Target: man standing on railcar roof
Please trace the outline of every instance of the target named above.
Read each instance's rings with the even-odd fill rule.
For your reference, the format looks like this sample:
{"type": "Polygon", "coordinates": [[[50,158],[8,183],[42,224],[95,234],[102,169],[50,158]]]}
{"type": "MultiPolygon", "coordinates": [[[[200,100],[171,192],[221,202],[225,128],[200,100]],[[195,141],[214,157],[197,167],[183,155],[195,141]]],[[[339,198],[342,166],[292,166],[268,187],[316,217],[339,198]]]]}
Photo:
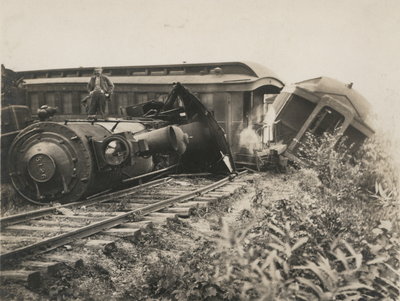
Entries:
{"type": "Polygon", "coordinates": [[[91,101],[89,105],[88,112],[89,118],[95,118],[98,113],[104,118],[106,99],[109,100],[114,89],[114,85],[109,78],[102,74],[103,68],[99,67],[94,69],[94,74],[91,78],[89,82],[87,87],[90,94],[91,101]]]}

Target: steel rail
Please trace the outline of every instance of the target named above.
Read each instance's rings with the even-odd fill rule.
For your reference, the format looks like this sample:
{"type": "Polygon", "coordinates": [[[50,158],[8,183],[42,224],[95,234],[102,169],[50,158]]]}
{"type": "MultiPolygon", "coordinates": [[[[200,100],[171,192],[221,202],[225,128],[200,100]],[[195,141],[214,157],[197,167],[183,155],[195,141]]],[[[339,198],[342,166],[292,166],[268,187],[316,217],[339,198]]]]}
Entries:
{"type": "Polygon", "coordinates": [[[41,241],[0,255],[1,269],[7,265],[7,262],[11,262],[14,260],[18,260],[25,256],[33,253],[44,252],[71,242],[77,239],[83,238],[133,220],[138,216],[145,215],[163,209],[172,205],[175,203],[185,201],[222,186],[233,179],[231,175],[216,182],[193,191],[179,196],[157,202],[128,212],[102,221],[97,222],[87,226],[47,239],[41,241]]]}
{"type": "Polygon", "coordinates": [[[135,180],[139,180],[145,177],[159,174],[165,171],[168,171],[181,165],[179,164],[174,164],[174,165],[167,167],[163,169],[161,169],[138,176],[129,178],[122,180],[122,183],[125,183],[130,182],[135,180]]]}
{"type": "Polygon", "coordinates": [[[43,216],[56,213],[59,209],[64,208],[70,208],[82,206],[89,206],[93,205],[110,200],[112,198],[118,198],[130,195],[131,194],[140,189],[170,181],[173,180],[168,177],[167,178],[159,179],[152,181],[136,186],[132,187],[122,190],[93,197],[86,198],[85,200],[61,205],[57,205],[52,207],[44,208],[27,212],[0,218],[0,230],[7,226],[43,216]]]}

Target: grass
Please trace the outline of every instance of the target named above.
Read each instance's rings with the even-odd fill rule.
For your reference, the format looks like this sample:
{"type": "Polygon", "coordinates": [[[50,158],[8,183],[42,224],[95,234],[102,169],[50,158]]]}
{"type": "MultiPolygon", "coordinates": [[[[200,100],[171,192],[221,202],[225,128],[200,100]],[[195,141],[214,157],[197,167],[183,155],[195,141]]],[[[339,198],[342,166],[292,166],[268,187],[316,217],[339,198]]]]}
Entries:
{"type": "Polygon", "coordinates": [[[154,298],[165,298],[171,300],[396,300],[399,296],[399,259],[399,220],[395,213],[398,208],[398,179],[395,171],[390,164],[390,159],[384,152],[383,144],[375,139],[367,142],[357,155],[353,156],[343,142],[337,143],[338,136],[326,135],[321,138],[310,137],[303,146],[302,160],[309,166],[298,171],[293,171],[291,184],[295,186],[295,192],[291,197],[271,201],[268,197],[268,179],[258,179],[254,184],[255,191],[251,209],[244,209],[236,225],[220,224],[213,238],[207,237],[198,248],[180,254],[177,259],[162,258],[150,267],[147,282],[151,287],[147,293],[154,298]]]}

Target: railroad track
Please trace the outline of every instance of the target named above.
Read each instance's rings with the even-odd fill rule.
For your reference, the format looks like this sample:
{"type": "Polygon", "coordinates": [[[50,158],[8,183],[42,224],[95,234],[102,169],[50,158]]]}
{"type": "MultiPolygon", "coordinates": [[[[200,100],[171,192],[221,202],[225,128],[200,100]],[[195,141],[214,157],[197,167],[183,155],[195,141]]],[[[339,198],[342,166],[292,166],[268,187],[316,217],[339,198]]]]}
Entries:
{"type": "Polygon", "coordinates": [[[38,275],[37,269],[49,268],[61,261],[68,261],[68,258],[59,258],[48,256],[37,261],[38,254],[45,254],[56,248],[99,233],[103,239],[94,239],[88,240],[87,244],[91,246],[102,246],[112,242],[113,237],[128,237],[133,235],[142,228],[152,223],[164,222],[166,218],[180,216],[189,216],[191,208],[201,206],[207,206],[209,202],[231,195],[239,188],[243,186],[243,182],[227,177],[215,181],[199,178],[197,183],[179,180],[175,178],[167,177],[120,191],[97,196],[79,202],[54,206],[6,217],[0,219],[0,227],[1,231],[0,244],[1,279],[26,279],[34,284],[38,275]]]}

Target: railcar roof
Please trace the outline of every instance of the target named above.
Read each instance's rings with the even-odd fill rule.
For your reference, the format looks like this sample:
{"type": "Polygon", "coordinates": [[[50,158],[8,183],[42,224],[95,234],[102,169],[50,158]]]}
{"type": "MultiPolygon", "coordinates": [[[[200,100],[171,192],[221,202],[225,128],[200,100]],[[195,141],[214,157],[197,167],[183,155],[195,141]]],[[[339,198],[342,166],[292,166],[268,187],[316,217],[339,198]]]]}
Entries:
{"type": "Polygon", "coordinates": [[[354,109],[356,113],[359,120],[364,122],[368,127],[370,124],[370,119],[371,105],[366,98],[365,98],[358,92],[352,88],[352,84],[346,84],[337,80],[327,77],[319,77],[295,83],[295,85],[299,87],[309,91],[320,96],[329,95],[345,103],[354,109]]]}
{"type": "MultiPolygon", "coordinates": [[[[227,75],[197,75],[189,76],[185,75],[163,76],[110,76],[109,78],[112,80],[114,84],[162,84],[169,85],[175,82],[179,82],[183,84],[213,84],[236,83],[254,82],[260,79],[258,77],[229,74],[227,75]]],[[[24,79],[25,83],[29,85],[42,84],[85,84],[89,81],[90,77],[58,77],[56,78],[46,78],[24,79]]]]}
{"type": "MultiPolygon", "coordinates": [[[[132,66],[125,66],[103,67],[104,74],[109,76],[117,83],[158,83],[162,84],[177,81],[184,83],[219,83],[239,81],[254,81],[261,78],[272,78],[284,84],[276,74],[266,67],[256,63],[250,62],[218,62],[216,63],[182,64],[168,65],[132,66]]],[[[94,67],[81,67],[79,68],[54,69],[25,71],[18,71],[19,76],[23,76],[27,84],[52,83],[80,83],[86,81],[93,73],[94,67]]]]}

